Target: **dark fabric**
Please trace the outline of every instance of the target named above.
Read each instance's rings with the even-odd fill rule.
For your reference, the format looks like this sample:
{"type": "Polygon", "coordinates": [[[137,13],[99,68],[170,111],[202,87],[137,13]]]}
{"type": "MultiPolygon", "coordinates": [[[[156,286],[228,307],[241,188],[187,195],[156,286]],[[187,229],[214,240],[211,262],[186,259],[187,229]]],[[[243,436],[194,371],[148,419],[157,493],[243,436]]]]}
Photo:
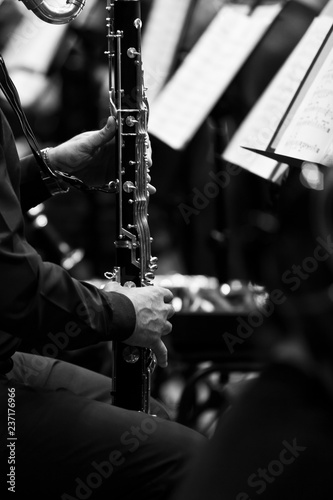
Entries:
{"type": "MultiPolygon", "coordinates": [[[[100,341],[113,339],[122,340],[130,336],[135,327],[135,312],[132,304],[126,297],[119,294],[106,294],[92,285],[75,280],[62,268],[53,264],[43,262],[35,250],[26,240],[24,230],[24,223],[19,200],[20,194],[20,171],[21,165],[16,151],[14,139],[5,119],[1,113],[0,122],[0,273],[1,277],[0,288],[0,359],[10,356],[22,339],[26,349],[39,348],[46,345],[61,343],[67,350],[94,344],[100,341]]],[[[36,173],[30,160],[23,163],[31,173],[36,173]]],[[[27,187],[29,174],[26,170],[23,175],[27,187]]],[[[34,192],[33,197],[36,202],[36,196],[34,192]]]]}
{"type": "Polygon", "coordinates": [[[38,191],[40,180],[32,159],[20,162],[9,126],[0,111],[0,365],[4,367],[0,374],[0,498],[8,498],[11,494],[18,500],[29,498],[36,500],[110,499],[133,500],[166,500],[188,472],[190,460],[204,440],[203,436],[166,418],[161,407],[154,402],[151,410],[164,417],[120,409],[110,404],[111,381],[106,377],[58,360],[59,351],[89,346],[101,341],[124,340],[131,335],[135,327],[135,308],[127,297],[118,293],[107,294],[91,284],[73,279],[62,267],[43,261],[36,251],[26,240],[20,196],[20,179],[26,208],[46,198],[45,190],[38,191]],[[14,363],[13,369],[8,372],[7,360],[11,357],[14,363]]]}
{"type": "MultiPolygon", "coordinates": [[[[1,474],[3,480],[9,471],[8,457],[15,457],[15,499],[54,500],[92,499],[151,500],[166,499],[189,470],[191,458],[205,440],[202,436],[187,428],[165,419],[142,413],[129,411],[110,406],[110,378],[61,361],[17,352],[14,357],[14,368],[0,384],[0,436],[1,474]],[[14,392],[15,406],[15,440],[8,438],[7,419],[8,397],[14,392]]],[[[2,480],[0,498],[9,498],[8,488],[10,484],[2,480]]],[[[152,401],[152,410],[159,412],[158,404],[152,401]]]]}
{"type": "Polygon", "coordinates": [[[274,500],[307,500],[332,498],[331,472],[333,460],[333,430],[332,426],[333,412],[332,397],[318,380],[291,366],[285,365],[277,365],[271,367],[249,385],[246,391],[220,421],[214,436],[200,456],[185,486],[172,500],[201,500],[205,498],[212,500],[248,500],[256,498],[274,500]]]}
{"type": "Polygon", "coordinates": [[[21,206],[23,213],[45,201],[51,196],[49,191],[45,185],[40,174],[40,170],[32,154],[21,159],[21,171],[20,196],[21,206]]]}

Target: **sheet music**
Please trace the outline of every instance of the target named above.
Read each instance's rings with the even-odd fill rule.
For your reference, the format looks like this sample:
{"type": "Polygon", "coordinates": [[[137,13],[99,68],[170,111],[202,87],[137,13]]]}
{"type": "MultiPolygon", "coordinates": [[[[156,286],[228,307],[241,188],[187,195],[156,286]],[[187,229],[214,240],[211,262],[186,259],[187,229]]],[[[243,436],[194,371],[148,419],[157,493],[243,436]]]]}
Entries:
{"type": "Polygon", "coordinates": [[[8,43],[2,51],[8,69],[25,68],[38,73],[46,73],[55,52],[57,50],[66,30],[68,29],[68,25],[51,25],[43,21],[32,14],[24,7],[23,18],[11,35],[8,43]]]}
{"type": "Polygon", "coordinates": [[[223,6],[195,45],[171,80],[165,86],[151,107],[149,122],[149,132],[176,150],[182,149],[193,136],[248,57],[267,29],[282,8],[280,4],[257,7],[253,15],[248,16],[248,6],[223,6]]]}
{"type": "Polygon", "coordinates": [[[333,17],[333,0],[330,0],[323,9],[320,15],[329,16],[333,17]]]}
{"type": "MultiPolygon", "coordinates": [[[[276,181],[276,169],[279,162],[259,155],[242,148],[249,147],[266,150],[281,120],[285,113],[320,47],[332,25],[332,19],[327,17],[317,17],[312,23],[300,41],[250,112],[234,135],[222,155],[224,159],[268,180],[276,181]]],[[[284,171],[288,168],[285,164],[284,171]]],[[[279,171],[283,174],[283,168],[279,171]]]]}
{"type": "Polygon", "coordinates": [[[330,43],[326,45],[327,55],[325,60],[311,84],[307,92],[295,113],[293,118],[280,140],[275,150],[276,153],[299,159],[305,161],[315,162],[327,166],[333,166],[332,148],[333,138],[333,40],[331,36],[330,43]]]}
{"type": "Polygon", "coordinates": [[[145,26],[144,27],[141,47],[144,64],[145,78],[145,84],[147,87],[147,95],[150,105],[163,86],[167,78],[175,56],[175,52],[183,30],[185,21],[193,0],[154,0],[145,26]]]}

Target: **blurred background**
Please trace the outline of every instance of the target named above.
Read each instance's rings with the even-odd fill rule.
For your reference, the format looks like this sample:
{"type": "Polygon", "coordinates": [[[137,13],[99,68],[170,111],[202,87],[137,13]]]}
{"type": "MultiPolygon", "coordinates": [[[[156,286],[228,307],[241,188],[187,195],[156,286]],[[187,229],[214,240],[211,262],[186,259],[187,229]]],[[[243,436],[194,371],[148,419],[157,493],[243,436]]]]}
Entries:
{"type": "MultiPolygon", "coordinates": [[[[318,0],[276,2],[272,1],[180,0],[141,0],[143,28],[143,58],[147,86],[152,92],[151,115],[160,93],[193,52],[224,8],[244,8],[250,17],[261,6],[279,7],[244,61],[240,62],[229,82],[220,89],[213,86],[216,96],[206,108],[203,97],[213,91],[209,86],[200,92],[190,114],[197,108],[201,108],[201,118],[181,148],[176,149],[152,132],[150,136],[153,153],[152,183],[158,191],[150,198],[149,221],[154,251],[159,263],[156,280],[174,291],[176,311],[173,333],[169,338],[170,363],[168,369],[155,374],[153,392],[171,408],[177,419],[209,435],[218,412],[227,407],[238,382],[255,375],[267,358],[257,347],[255,336],[231,350],[223,335],[227,332],[232,335],[239,327],[239,318],[246,318],[256,303],[265,297],[265,291],[256,280],[261,253],[258,249],[258,232],[274,230],[275,203],[280,191],[280,185],[223,160],[222,154],[235,132],[326,3],[318,0]],[[228,179],[224,184],[215,179],[228,179]]],[[[18,0],[4,0],[0,7],[0,48],[11,76],[18,89],[23,106],[41,147],[52,146],[84,131],[103,127],[108,115],[108,69],[106,31],[106,5],[104,0],[88,0],[83,13],[72,23],[60,27],[42,23],[18,0]]],[[[77,279],[100,281],[114,265],[115,201],[112,195],[98,192],[83,193],[74,189],[60,199],[56,196],[26,215],[28,238],[46,260],[57,262],[77,279]]],[[[93,351],[67,354],[64,358],[106,373],[110,370],[107,346],[98,346],[93,351]]],[[[1,95],[1,105],[13,127],[21,156],[31,153],[7,103],[1,95]]],[[[208,64],[204,56],[197,59],[194,74],[189,72],[181,90],[189,92],[208,64]]],[[[218,55],[231,42],[222,35],[215,41],[214,53],[218,55]]],[[[244,33],[235,26],[233,34],[241,44],[244,33]]],[[[217,78],[211,66],[211,81],[217,78]]],[[[164,111],[170,120],[170,109],[164,111]]]]}

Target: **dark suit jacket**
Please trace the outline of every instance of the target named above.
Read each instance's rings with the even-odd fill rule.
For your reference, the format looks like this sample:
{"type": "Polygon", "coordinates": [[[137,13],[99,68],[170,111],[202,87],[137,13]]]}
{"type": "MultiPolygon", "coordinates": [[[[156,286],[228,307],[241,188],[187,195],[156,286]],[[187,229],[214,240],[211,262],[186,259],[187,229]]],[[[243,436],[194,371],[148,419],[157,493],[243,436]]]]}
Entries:
{"type": "Polygon", "coordinates": [[[66,349],[74,349],[113,339],[123,340],[130,336],[135,327],[135,312],[131,301],[126,297],[117,293],[107,294],[91,284],[73,279],[68,272],[61,267],[52,263],[42,261],[41,257],[25,238],[23,211],[46,200],[50,195],[47,189],[43,184],[38,167],[33,156],[26,157],[20,162],[12,132],[5,117],[0,110],[0,297],[0,361],[10,356],[17,348],[38,349],[39,354],[48,355],[55,351],[54,347],[62,346],[66,349]]]}

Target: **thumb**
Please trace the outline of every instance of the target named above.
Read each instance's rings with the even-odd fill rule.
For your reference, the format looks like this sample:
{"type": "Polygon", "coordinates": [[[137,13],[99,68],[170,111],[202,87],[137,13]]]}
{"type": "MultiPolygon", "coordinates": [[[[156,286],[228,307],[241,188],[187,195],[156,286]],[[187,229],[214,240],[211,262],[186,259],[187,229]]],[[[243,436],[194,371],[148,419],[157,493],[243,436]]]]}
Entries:
{"type": "Polygon", "coordinates": [[[95,137],[94,136],[95,142],[95,146],[100,146],[111,140],[114,136],[116,131],[116,121],[114,117],[110,116],[109,115],[106,125],[101,129],[97,131],[95,137]]]}
{"type": "Polygon", "coordinates": [[[161,339],[159,339],[157,344],[153,347],[153,351],[154,351],[156,357],[157,363],[161,368],[166,368],[168,365],[168,352],[167,348],[161,339]]]}

